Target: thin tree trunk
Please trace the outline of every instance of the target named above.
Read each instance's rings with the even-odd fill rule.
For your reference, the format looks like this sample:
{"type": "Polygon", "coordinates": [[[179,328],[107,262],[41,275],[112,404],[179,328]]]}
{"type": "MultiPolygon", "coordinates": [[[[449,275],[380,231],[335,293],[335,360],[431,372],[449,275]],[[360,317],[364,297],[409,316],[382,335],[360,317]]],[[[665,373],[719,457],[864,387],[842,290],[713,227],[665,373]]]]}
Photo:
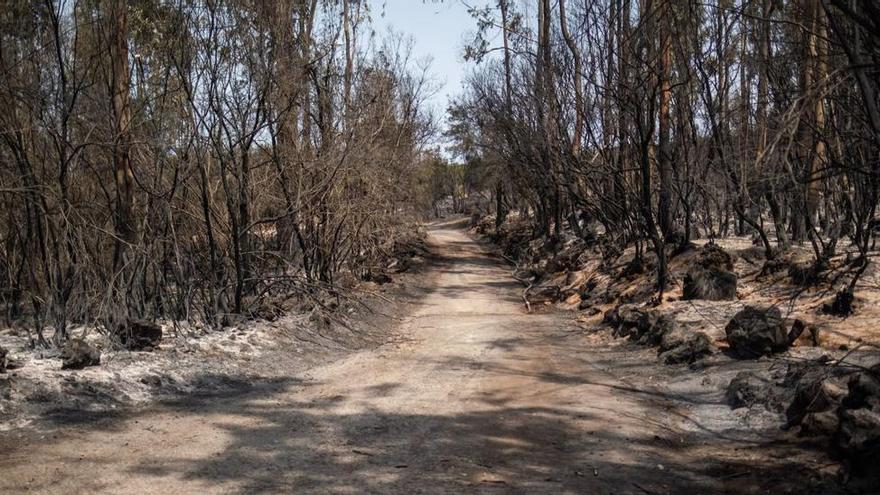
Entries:
{"type": "Polygon", "coordinates": [[[350,6],[351,0],[342,0],[343,10],[343,30],[345,54],[345,63],[343,79],[344,84],[343,91],[343,99],[344,107],[343,116],[347,118],[351,103],[351,92],[353,73],[353,64],[354,52],[350,6]]]}
{"type": "Polygon", "coordinates": [[[671,20],[668,1],[662,1],[660,17],[660,58],[659,85],[660,91],[658,119],[658,138],[659,142],[658,165],[660,182],[659,187],[658,222],[661,234],[665,240],[671,239],[673,230],[672,191],[672,181],[673,173],[671,160],[670,139],[671,121],[670,117],[671,85],[670,79],[671,75],[672,56],[669,24],[671,20]]]}
{"type": "Polygon", "coordinates": [[[580,154],[583,131],[585,123],[584,112],[584,104],[582,66],[582,58],[577,42],[574,38],[569,30],[566,14],[566,4],[565,0],[559,0],[559,8],[560,26],[563,37],[573,59],[574,69],[573,81],[575,92],[575,122],[574,135],[572,141],[572,150],[575,156],[580,154]]]}
{"type": "Polygon", "coordinates": [[[117,197],[116,198],[115,227],[118,238],[117,247],[116,266],[122,261],[120,257],[130,244],[134,244],[137,234],[134,216],[134,175],[130,157],[131,137],[131,122],[128,51],[128,9],[126,0],[113,0],[111,10],[113,21],[110,49],[112,80],[111,82],[114,136],[113,154],[117,197]]]}

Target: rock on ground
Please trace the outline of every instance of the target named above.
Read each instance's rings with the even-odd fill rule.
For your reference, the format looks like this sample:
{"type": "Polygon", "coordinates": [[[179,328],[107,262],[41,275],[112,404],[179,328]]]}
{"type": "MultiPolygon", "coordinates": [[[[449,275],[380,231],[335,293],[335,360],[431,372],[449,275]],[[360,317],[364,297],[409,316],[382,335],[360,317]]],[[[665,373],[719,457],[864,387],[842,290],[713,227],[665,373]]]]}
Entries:
{"type": "Polygon", "coordinates": [[[662,362],[666,364],[690,364],[712,353],[712,345],[707,336],[701,332],[696,332],[688,335],[681,339],[665,339],[661,344],[659,357],[662,362]]]}
{"type": "Polygon", "coordinates": [[[770,386],[767,380],[750,371],[744,371],[737,374],[729,384],[725,395],[728,405],[734,409],[751,406],[762,403],[768,394],[768,390],[770,386]]]}
{"type": "Polygon", "coordinates": [[[560,295],[561,295],[559,287],[555,285],[544,285],[531,288],[528,292],[526,296],[530,304],[552,303],[560,299],[560,295]]]}
{"type": "Polygon", "coordinates": [[[625,337],[644,345],[659,346],[659,359],[666,364],[692,363],[705,356],[711,354],[713,346],[708,336],[702,332],[691,332],[677,327],[673,317],[640,307],[635,304],[623,304],[605,313],[603,321],[615,328],[614,335],[618,337],[625,337]]]}
{"type": "Polygon", "coordinates": [[[689,300],[700,299],[713,301],[734,300],[737,298],[737,278],[734,273],[714,268],[696,268],[688,271],[684,277],[682,299],[689,300]]]}
{"type": "Polygon", "coordinates": [[[733,260],[732,256],[715,244],[706,244],[697,255],[693,265],[685,275],[683,283],[683,299],[688,300],[700,299],[717,301],[724,300],[736,300],[737,277],[733,271],[733,260]]]}
{"type": "MultiPolygon", "coordinates": [[[[844,388],[828,377],[823,375],[813,375],[802,378],[796,387],[794,398],[785,413],[789,425],[801,424],[808,415],[829,412],[838,405],[846,392],[844,388]]],[[[814,428],[828,422],[823,420],[817,423],[815,418],[811,418],[814,428]]]]}
{"type": "Polygon", "coordinates": [[[807,413],[801,422],[801,435],[808,436],[826,436],[833,433],[839,429],[840,421],[836,411],[832,410],[826,411],[807,413]]]}
{"type": "Polygon", "coordinates": [[[615,323],[616,323],[616,329],[615,334],[619,336],[630,337],[637,339],[652,327],[656,319],[652,313],[634,304],[623,304],[617,308],[615,323]]]}
{"type": "Polygon", "coordinates": [[[850,380],[848,384],[848,393],[843,399],[838,411],[839,427],[836,437],[838,447],[846,455],[864,466],[875,466],[877,460],[880,460],[880,378],[877,373],[880,367],[856,374],[850,380]]]}
{"type": "Polygon", "coordinates": [[[656,346],[660,345],[664,337],[674,331],[676,326],[674,319],[666,315],[660,315],[655,318],[653,323],[649,329],[641,334],[638,341],[640,344],[652,346],[656,346]]]}
{"type": "Polygon", "coordinates": [[[100,351],[88,343],[81,339],[71,339],[66,344],[62,350],[61,356],[63,361],[62,364],[62,369],[72,369],[76,370],[100,364],[100,351]]]}
{"type": "Polygon", "coordinates": [[[155,323],[143,320],[130,320],[116,328],[114,335],[119,343],[125,348],[129,350],[151,350],[159,346],[162,338],[162,327],[155,323]]]}
{"type": "Polygon", "coordinates": [[[864,408],[846,409],[839,413],[840,422],[839,439],[840,447],[847,453],[861,457],[869,456],[875,459],[880,453],[880,411],[864,408]]]}
{"type": "Polygon", "coordinates": [[[734,266],[733,257],[722,248],[716,244],[705,244],[700,250],[695,261],[697,265],[706,268],[715,268],[732,271],[734,266]]]}
{"type": "Polygon", "coordinates": [[[788,336],[781,313],[778,308],[774,307],[765,308],[753,306],[747,306],[735,315],[727,325],[725,331],[731,351],[739,358],[755,358],[783,351],[789,347],[788,336]]]}

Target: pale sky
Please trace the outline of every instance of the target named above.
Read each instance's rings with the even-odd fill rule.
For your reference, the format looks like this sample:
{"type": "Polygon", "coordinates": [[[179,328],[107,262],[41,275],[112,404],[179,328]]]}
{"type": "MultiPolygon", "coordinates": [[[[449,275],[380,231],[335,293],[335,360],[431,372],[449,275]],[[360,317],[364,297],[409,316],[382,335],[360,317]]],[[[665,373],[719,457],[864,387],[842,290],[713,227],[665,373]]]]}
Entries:
{"type": "MultiPolygon", "coordinates": [[[[477,22],[470,16],[461,0],[445,0],[441,3],[434,0],[373,0],[370,4],[376,30],[380,35],[388,27],[399,33],[412,36],[414,40],[414,54],[416,59],[432,58],[430,72],[441,87],[437,93],[430,101],[438,117],[443,118],[449,97],[459,92],[467,65],[461,58],[466,35],[474,33],[477,22]]],[[[469,0],[468,5],[483,6],[487,0],[469,0]]]]}

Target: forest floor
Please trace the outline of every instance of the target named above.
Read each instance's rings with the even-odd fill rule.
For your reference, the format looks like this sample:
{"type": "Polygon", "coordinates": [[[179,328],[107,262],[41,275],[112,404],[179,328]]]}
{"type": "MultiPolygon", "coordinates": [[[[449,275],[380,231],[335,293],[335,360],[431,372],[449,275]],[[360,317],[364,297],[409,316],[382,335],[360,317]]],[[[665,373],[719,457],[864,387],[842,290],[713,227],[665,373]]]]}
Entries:
{"type": "MultiPolygon", "coordinates": [[[[845,493],[836,480],[839,464],[816,447],[779,429],[779,415],[729,408],[724,400],[725,376],[755,364],[726,361],[699,369],[658,364],[655,350],[612,337],[608,330],[584,327],[574,313],[552,309],[528,314],[521,301],[522,288],[510,275],[510,268],[466,233],[463,221],[433,223],[428,240],[433,254],[400,310],[402,321],[386,323],[383,343],[336,354],[310,367],[291,365],[287,373],[263,381],[242,375],[241,384],[211,394],[182,393],[150,405],[98,414],[57,413],[32,428],[10,428],[0,434],[0,493],[252,493],[256,492],[385,493],[511,492],[649,494],[682,493],[686,488],[702,493],[845,493]]],[[[289,363],[281,348],[265,350],[261,362],[289,363]]]]}

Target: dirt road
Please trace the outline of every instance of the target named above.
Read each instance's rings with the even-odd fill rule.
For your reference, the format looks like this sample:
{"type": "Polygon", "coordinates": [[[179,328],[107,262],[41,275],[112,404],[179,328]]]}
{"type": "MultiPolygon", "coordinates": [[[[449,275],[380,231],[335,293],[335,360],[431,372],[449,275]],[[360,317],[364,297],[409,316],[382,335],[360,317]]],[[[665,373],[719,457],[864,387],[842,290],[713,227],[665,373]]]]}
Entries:
{"type": "Polygon", "coordinates": [[[245,393],[185,399],[137,412],[64,426],[54,435],[25,444],[6,447],[0,454],[0,493],[252,493],[256,492],[377,493],[682,493],[685,487],[713,492],[764,492],[775,485],[773,470],[791,473],[793,457],[771,464],[748,460],[773,450],[763,443],[746,442],[708,427],[682,428],[685,409],[702,398],[664,394],[661,368],[638,349],[608,342],[591,344],[567,314],[525,314],[519,298],[522,289],[509,276],[509,269],[485,253],[483,248],[451,225],[439,225],[430,232],[439,259],[434,265],[436,285],[397,331],[399,338],[386,345],[245,393]]]}

